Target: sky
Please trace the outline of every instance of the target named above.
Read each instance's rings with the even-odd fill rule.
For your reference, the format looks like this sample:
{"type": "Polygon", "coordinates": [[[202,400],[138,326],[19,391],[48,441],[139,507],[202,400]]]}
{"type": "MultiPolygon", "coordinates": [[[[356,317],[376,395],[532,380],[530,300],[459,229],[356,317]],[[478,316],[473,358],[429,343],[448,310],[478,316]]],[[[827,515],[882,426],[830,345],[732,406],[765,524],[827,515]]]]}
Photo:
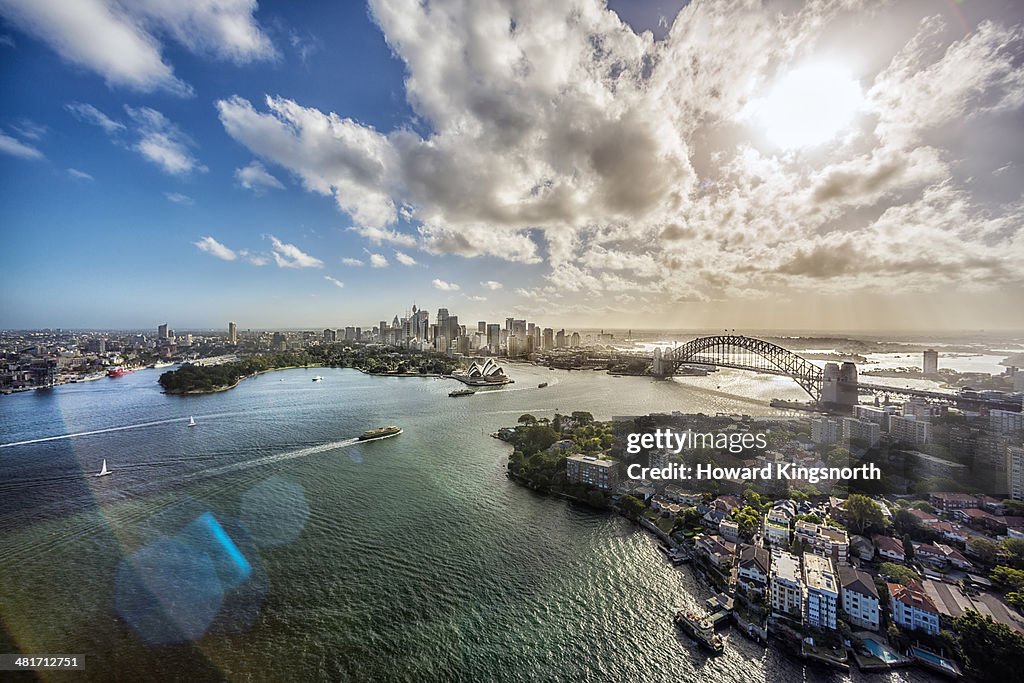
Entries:
{"type": "Polygon", "coordinates": [[[291,3],[247,0],[0,0],[0,238],[0,328],[146,328],[167,320],[176,329],[220,327],[232,319],[243,329],[369,325],[412,307],[446,308],[468,321],[524,317],[552,326],[710,329],[1024,329],[1024,4],[1011,0],[790,1],[390,0],[291,3]]]}

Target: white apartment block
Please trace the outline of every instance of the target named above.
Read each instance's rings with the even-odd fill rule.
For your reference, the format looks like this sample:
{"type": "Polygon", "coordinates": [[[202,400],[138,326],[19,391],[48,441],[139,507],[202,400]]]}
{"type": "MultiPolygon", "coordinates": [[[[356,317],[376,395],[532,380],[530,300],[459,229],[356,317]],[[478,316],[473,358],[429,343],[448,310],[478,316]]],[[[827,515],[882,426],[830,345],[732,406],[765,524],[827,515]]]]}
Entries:
{"type": "Polygon", "coordinates": [[[770,588],[772,612],[793,616],[801,615],[803,598],[803,583],[801,577],[799,558],[787,552],[776,550],[771,554],[770,588]]]}
{"type": "Polygon", "coordinates": [[[806,552],[803,557],[804,592],[804,623],[815,628],[833,630],[837,629],[837,615],[839,599],[839,584],[830,559],[806,552]]]}

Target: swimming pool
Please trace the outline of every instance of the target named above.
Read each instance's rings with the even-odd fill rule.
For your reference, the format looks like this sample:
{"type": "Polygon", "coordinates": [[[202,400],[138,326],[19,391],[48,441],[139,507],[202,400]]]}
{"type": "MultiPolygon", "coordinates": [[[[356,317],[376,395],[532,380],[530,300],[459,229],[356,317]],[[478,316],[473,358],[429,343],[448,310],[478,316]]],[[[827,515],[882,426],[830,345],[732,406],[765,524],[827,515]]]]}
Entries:
{"type": "Polygon", "coordinates": [[[900,656],[886,648],[880,643],[872,639],[864,639],[863,643],[866,649],[873,655],[887,664],[891,664],[900,661],[900,656]]]}

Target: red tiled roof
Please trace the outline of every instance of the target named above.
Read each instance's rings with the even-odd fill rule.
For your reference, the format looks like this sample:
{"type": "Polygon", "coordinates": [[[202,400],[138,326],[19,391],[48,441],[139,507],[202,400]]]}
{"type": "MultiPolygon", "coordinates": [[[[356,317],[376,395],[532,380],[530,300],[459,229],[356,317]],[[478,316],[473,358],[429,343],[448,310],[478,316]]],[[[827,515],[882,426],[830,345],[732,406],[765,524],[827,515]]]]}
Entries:
{"type": "Polygon", "coordinates": [[[913,582],[910,586],[894,583],[887,583],[890,594],[895,601],[900,602],[908,606],[931,612],[937,614],[937,610],[933,602],[929,596],[923,592],[923,589],[919,583],[913,582]]]}

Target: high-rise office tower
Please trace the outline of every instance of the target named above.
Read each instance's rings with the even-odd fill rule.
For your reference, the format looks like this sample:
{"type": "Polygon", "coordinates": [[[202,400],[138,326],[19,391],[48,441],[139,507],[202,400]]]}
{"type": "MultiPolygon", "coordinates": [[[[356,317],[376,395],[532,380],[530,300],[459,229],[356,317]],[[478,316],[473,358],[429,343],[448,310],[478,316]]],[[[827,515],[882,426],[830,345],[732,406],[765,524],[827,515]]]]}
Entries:
{"type": "Polygon", "coordinates": [[[158,326],[158,338],[162,340],[169,338],[168,329],[168,323],[163,323],[158,326]]]}
{"type": "Polygon", "coordinates": [[[228,332],[229,344],[233,345],[237,345],[237,328],[235,322],[228,322],[228,332]]]}
{"type": "Polygon", "coordinates": [[[543,334],[542,345],[542,350],[551,350],[554,346],[554,332],[552,328],[544,328],[542,334],[543,334]]]}
{"type": "Polygon", "coordinates": [[[500,339],[502,330],[500,324],[487,324],[487,345],[489,348],[491,353],[497,355],[500,349],[500,339]]]}

